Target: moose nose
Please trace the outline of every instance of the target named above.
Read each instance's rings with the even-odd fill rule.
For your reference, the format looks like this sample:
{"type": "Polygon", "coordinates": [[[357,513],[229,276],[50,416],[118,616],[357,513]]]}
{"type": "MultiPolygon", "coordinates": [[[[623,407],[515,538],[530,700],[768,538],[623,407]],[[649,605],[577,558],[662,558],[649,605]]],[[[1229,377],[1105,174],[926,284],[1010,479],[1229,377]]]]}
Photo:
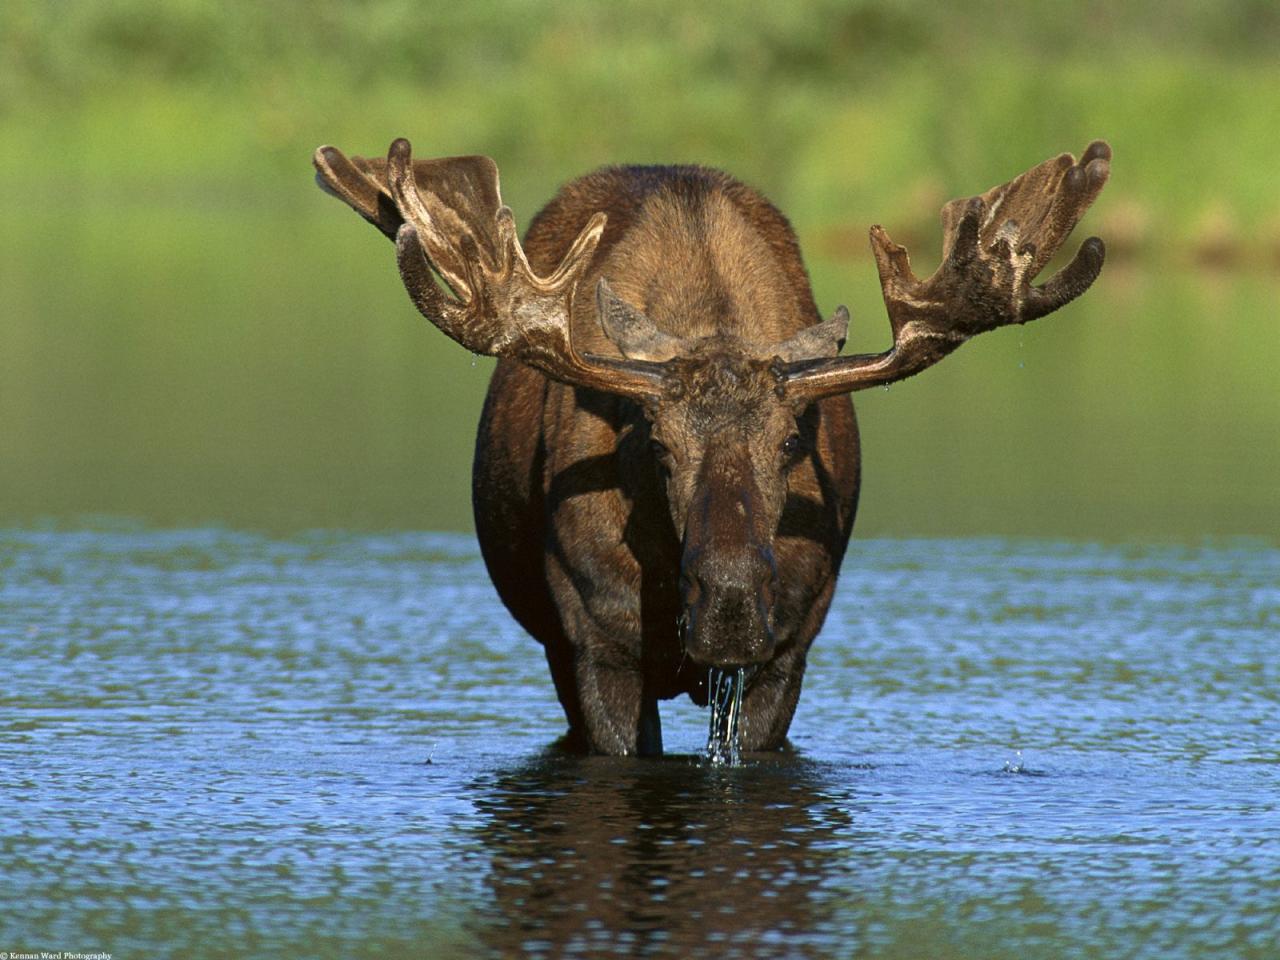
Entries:
{"type": "Polygon", "coordinates": [[[683,642],[688,653],[698,662],[721,666],[756,663],[768,658],[773,650],[772,610],[777,591],[777,573],[772,551],[767,548],[754,548],[736,556],[718,553],[713,561],[688,563],[681,576],[683,642]]]}
{"type": "Polygon", "coordinates": [[[778,575],[773,552],[769,547],[761,547],[735,562],[733,558],[718,556],[713,562],[701,562],[701,555],[690,558],[693,562],[687,562],[680,578],[682,598],[686,607],[696,605],[707,595],[713,593],[747,594],[758,597],[767,610],[772,610],[778,587],[778,575]]]}

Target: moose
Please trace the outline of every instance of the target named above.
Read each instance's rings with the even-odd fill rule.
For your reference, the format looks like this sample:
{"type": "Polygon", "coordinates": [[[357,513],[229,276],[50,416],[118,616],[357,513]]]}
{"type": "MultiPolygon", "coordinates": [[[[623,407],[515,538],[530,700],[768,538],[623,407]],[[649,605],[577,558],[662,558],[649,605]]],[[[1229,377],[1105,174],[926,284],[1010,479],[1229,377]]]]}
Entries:
{"type": "Polygon", "coordinates": [[[785,217],[759,193],[723,172],[698,166],[616,166],[570,181],[533,219],[521,244],[512,212],[501,202],[497,164],[483,156],[414,160],[407,140],[396,139],[385,158],[349,157],[330,145],[316,150],[317,182],[394,241],[400,277],[419,312],[470,352],[498,357],[479,424],[471,490],[481,552],[497,591],[514,618],[542,645],[569,728],[564,743],[572,749],[610,755],[662,754],[658,701],[685,694],[704,707],[723,676],[736,677],[742,751],[782,749],[798,701],[809,649],[824,620],[853,525],[860,480],[859,440],[851,393],[918,374],[982,332],[1043,317],[1081,295],[1099,275],[1105,255],[1101,239],[1087,239],[1070,262],[1040,286],[1031,285],[1102,189],[1109,175],[1111,148],[1095,140],[1079,158],[1061,154],[980,195],[945,204],[942,264],[926,280],[914,276],[907,253],[878,224],[869,231],[894,343],[879,355],[841,355],[850,319],[845,306],[821,320],[794,232],[785,217]]]}

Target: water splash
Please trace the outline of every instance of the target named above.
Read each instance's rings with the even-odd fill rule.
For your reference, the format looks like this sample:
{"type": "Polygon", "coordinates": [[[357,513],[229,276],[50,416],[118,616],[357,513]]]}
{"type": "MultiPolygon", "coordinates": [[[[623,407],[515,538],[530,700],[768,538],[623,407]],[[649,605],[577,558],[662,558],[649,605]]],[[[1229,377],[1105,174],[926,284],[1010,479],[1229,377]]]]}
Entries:
{"type": "Polygon", "coordinates": [[[711,713],[707,746],[707,757],[712,764],[735,766],[741,762],[740,751],[740,723],[743,692],[746,685],[746,669],[741,667],[729,670],[714,667],[709,670],[708,677],[709,702],[711,713]]]}

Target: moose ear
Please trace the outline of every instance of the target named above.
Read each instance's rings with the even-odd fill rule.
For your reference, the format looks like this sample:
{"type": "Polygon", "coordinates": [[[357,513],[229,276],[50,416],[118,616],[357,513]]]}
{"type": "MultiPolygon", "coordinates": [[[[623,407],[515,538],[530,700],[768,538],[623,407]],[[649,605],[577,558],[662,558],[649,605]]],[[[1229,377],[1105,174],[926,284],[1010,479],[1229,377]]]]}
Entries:
{"type": "Polygon", "coordinates": [[[601,277],[596,288],[596,300],[599,319],[604,333],[618,348],[627,359],[660,362],[668,360],[683,353],[683,340],[662,331],[648,318],[615,295],[605,279],[601,277]]]}
{"type": "Polygon", "coordinates": [[[843,305],[838,307],[830,320],[807,327],[786,340],[774,345],[772,352],[784,362],[796,362],[837,357],[845,342],[850,318],[847,308],[843,305]]]}

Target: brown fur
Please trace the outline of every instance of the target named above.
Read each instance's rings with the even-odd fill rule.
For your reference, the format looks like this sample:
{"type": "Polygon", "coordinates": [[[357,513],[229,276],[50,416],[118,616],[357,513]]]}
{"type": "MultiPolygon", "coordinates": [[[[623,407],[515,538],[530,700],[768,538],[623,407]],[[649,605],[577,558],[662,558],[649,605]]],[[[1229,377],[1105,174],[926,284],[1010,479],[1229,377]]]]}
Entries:
{"type": "MultiPolygon", "coordinates": [[[[568,184],[530,226],[524,245],[535,272],[550,273],[593,212],[605,209],[609,222],[582,288],[605,276],[615,292],[669,334],[702,339],[694,356],[676,361],[675,387],[648,411],[629,399],[559,384],[515,360],[499,361],[477,438],[473,493],[479,542],[499,593],[517,620],[543,644],[574,740],[599,752],[620,753],[660,751],[655,701],[685,693],[705,704],[708,658],[693,659],[682,645],[678,624],[685,604],[680,572],[696,548],[709,570],[763,574],[760,544],[772,554],[776,572],[773,641],[745,635],[726,661],[761,664],[744,702],[743,748],[768,749],[782,745],[799,692],[807,650],[825,615],[853,519],[858,483],[857,430],[848,398],[831,398],[798,412],[805,450],[794,465],[783,464],[777,448],[797,426],[797,412],[779,390],[769,360],[755,354],[818,320],[794,235],[784,218],[756,193],[720,172],[681,168],[610,168],[568,184]],[[678,462],[664,468],[650,446],[659,438],[678,462]],[[690,546],[689,506],[698,507],[697,544],[690,546]]],[[[583,352],[618,353],[599,327],[593,303],[578,299],[573,317],[575,342],[583,352]]]]}

